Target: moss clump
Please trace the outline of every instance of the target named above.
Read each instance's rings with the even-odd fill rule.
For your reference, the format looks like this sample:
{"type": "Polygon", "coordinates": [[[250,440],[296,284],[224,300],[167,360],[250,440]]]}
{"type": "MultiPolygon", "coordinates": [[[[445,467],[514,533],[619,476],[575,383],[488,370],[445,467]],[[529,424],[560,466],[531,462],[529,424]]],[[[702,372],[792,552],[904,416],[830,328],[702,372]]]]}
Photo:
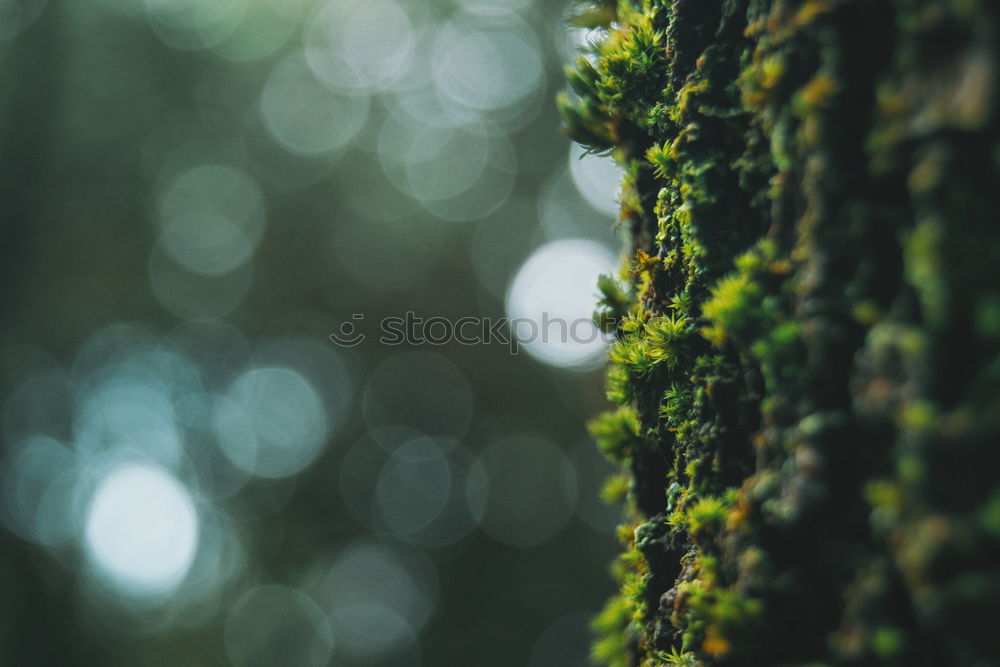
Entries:
{"type": "Polygon", "coordinates": [[[597,320],[617,335],[608,372],[608,397],[621,406],[590,426],[602,450],[622,466],[606,496],[627,501],[621,535],[625,551],[613,568],[622,590],[596,622],[595,660],[606,665],[1000,665],[1000,638],[989,621],[1000,609],[1000,371],[1000,188],[1000,10],[994,4],[965,0],[603,0],[582,3],[578,20],[604,36],[569,71],[570,90],[559,101],[568,134],[593,151],[611,151],[626,169],[620,218],[633,239],[622,281],[604,278],[597,320]]]}

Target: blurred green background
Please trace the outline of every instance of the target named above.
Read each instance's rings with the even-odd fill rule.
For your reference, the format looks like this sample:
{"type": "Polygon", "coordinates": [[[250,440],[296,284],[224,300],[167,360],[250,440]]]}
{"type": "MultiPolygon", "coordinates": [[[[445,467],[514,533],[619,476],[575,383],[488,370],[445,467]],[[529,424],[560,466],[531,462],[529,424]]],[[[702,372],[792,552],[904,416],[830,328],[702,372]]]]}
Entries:
{"type": "Polygon", "coordinates": [[[562,67],[587,37],[566,28],[567,3],[513,0],[0,0],[0,271],[0,377],[2,456],[0,460],[0,665],[203,666],[579,666],[587,660],[587,621],[613,588],[604,568],[615,551],[616,510],[600,503],[598,491],[609,471],[582,426],[603,405],[601,341],[526,341],[514,355],[503,342],[383,345],[377,339],[383,317],[504,318],[585,320],[594,306],[596,274],[613,271],[619,243],[613,232],[617,171],[608,158],[582,157],[560,133],[552,97],[562,85],[562,67]],[[350,326],[368,338],[351,347],[330,340],[350,326]]]}

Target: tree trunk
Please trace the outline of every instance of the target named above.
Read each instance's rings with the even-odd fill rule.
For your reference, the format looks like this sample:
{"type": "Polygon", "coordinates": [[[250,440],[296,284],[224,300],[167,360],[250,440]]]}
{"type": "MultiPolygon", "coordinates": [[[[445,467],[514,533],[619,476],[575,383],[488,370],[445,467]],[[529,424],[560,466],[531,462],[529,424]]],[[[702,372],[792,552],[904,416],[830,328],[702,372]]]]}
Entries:
{"type": "Polygon", "coordinates": [[[1000,428],[1000,8],[984,0],[600,0],[583,5],[576,20],[601,38],[568,74],[572,90],[559,101],[569,134],[595,151],[610,150],[625,169],[620,214],[634,241],[621,281],[603,280],[600,319],[617,329],[607,393],[621,407],[595,419],[590,427],[603,451],[623,465],[623,475],[609,481],[605,495],[624,498],[623,552],[612,568],[622,587],[595,622],[594,659],[606,665],[1000,665],[1000,428]]]}

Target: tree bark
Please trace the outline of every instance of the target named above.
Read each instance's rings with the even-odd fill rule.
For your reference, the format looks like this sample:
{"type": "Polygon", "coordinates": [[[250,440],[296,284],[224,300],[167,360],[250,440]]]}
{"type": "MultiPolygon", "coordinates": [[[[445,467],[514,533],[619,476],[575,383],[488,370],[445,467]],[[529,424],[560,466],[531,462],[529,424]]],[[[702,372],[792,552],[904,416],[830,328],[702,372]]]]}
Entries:
{"type": "Polygon", "coordinates": [[[605,493],[625,500],[621,555],[612,568],[622,587],[595,622],[594,658],[613,667],[665,665],[1000,665],[1000,495],[1000,10],[994,2],[971,0],[600,0],[582,4],[576,20],[601,35],[592,52],[567,72],[571,89],[559,102],[568,134],[595,151],[611,151],[625,169],[620,214],[634,241],[620,281],[603,280],[600,320],[616,328],[607,391],[619,407],[591,422],[598,445],[624,469],[605,493]]]}

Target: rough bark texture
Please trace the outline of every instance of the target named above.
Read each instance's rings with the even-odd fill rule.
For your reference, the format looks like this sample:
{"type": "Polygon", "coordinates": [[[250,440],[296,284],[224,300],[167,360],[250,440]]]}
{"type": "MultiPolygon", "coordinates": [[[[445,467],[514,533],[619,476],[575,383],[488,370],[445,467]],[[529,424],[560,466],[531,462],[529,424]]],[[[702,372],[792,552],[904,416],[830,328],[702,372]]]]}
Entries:
{"type": "Polygon", "coordinates": [[[609,397],[621,407],[595,419],[590,428],[604,451],[624,467],[605,492],[626,502],[622,553],[612,569],[622,589],[595,621],[594,658],[605,665],[1000,665],[1000,341],[1000,8],[984,0],[601,0],[581,5],[577,21],[597,30],[594,51],[568,71],[571,91],[559,101],[570,136],[596,151],[610,150],[626,170],[620,213],[635,242],[620,280],[602,280],[601,321],[619,332],[608,377],[609,397]]]}

